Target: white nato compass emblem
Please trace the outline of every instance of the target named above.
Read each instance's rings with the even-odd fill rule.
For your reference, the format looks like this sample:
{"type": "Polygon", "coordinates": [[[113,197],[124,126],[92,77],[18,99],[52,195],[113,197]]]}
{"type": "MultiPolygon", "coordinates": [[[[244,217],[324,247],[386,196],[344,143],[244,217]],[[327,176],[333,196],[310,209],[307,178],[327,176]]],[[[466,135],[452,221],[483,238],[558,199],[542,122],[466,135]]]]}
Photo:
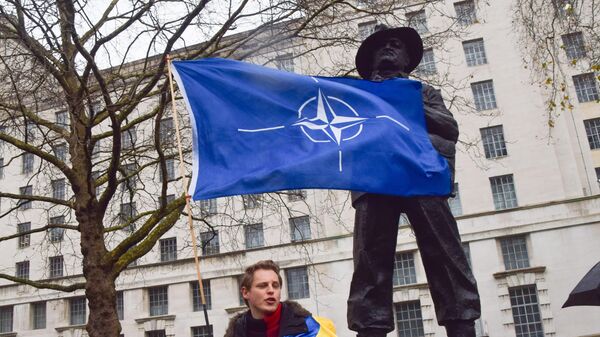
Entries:
{"type": "MultiPolygon", "coordinates": [[[[363,123],[371,118],[361,117],[355,109],[348,103],[343,100],[333,96],[324,95],[320,88],[317,95],[303,102],[298,109],[298,120],[287,127],[298,127],[309,140],[315,143],[335,143],[338,148],[338,155],[339,171],[343,172],[342,157],[342,143],[358,137],[363,131],[363,123]]],[[[263,132],[286,128],[284,125],[270,127],[257,129],[238,129],[239,132],[263,132]]],[[[406,125],[387,115],[379,115],[374,118],[381,118],[389,120],[408,131],[411,131],[406,125]]],[[[310,77],[317,83],[319,83],[316,78],[310,77]]]]}

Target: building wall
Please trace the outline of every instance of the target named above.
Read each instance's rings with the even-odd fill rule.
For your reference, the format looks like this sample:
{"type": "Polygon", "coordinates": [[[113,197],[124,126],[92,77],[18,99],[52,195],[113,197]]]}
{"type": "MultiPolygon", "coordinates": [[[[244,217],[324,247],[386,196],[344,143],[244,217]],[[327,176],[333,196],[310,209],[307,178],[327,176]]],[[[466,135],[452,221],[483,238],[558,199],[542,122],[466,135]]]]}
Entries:
{"type": "MultiPolygon", "coordinates": [[[[477,3],[478,22],[468,27],[465,37],[451,39],[435,51],[437,69],[462,85],[454,92],[441,88],[448,103],[451,93],[467,99],[466,106],[450,106],[461,128],[456,178],[459,184],[462,213],[457,216],[462,239],[469,246],[472,265],[481,295],[482,317],[478,325],[479,336],[508,337],[516,336],[509,295],[509,288],[535,284],[545,336],[580,337],[600,334],[600,328],[595,319],[600,315],[600,307],[560,308],[577,281],[599,260],[600,248],[596,238],[600,236],[600,192],[593,169],[600,166],[600,150],[590,150],[582,120],[600,117],[600,109],[596,103],[576,103],[572,114],[562,113],[552,130],[548,130],[542,89],[530,83],[531,73],[523,68],[509,14],[511,2],[496,2],[487,4],[477,3]],[[495,210],[488,178],[513,173],[518,206],[507,210],[495,210]],[[503,237],[525,236],[530,267],[505,271],[500,243],[503,237]],[[508,155],[497,159],[484,159],[480,128],[503,124],[508,155]],[[479,112],[472,109],[471,83],[492,79],[498,108],[479,112]],[[470,68],[465,65],[462,41],[483,37],[488,63],[470,68]]],[[[237,279],[246,265],[261,259],[274,259],[285,269],[307,265],[310,297],[297,300],[315,314],[331,318],[337,326],[339,336],[352,336],[346,325],[346,303],[352,271],[352,211],[348,192],[309,191],[305,201],[266,204],[254,210],[244,210],[241,197],[218,199],[219,214],[209,218],[219,232],[220,254],[201,258],[202,277],[210,280],[212,307],[208,314],[216,336],[223,336],[229,318],[244,309],[239,300],[237,279]],[[310,215],[311,239],[305,242],[290,242],[289,217],[310,215]],[[242,222],[250,223],[263,222],[265,247],[246,249],[242,222]]],[[[186,221],[182,220],[163,237],[177,237],[178,261],[161,263],[158,247],[125,271],[117,281],[117,287],[124,292],[124,319],[121,323],[125,336],[143,336],[145,330],[164,329],[169,336],[190,336],[190,327],[204,324],[202,312],[193,312],[190,285],[196,278],[186,221]],[[168,285],[168,314],[150,318],[147,287],[168,285]]],[[[69,298],[84,293],[63,294],[0,281],[0,306],[13,306],[13,330],[20,336],[84,336],[81,326],[69,326],[69,298]],[[31,330],[31,302],[47,301],[46,329],[31,330]]],[[[32,279],[47,278],[47,258],[61,252],[65,257],[67,274],[74,278],[81,273],[78,240],[73,236],[59,244],[49,245],[45,233],[32,234],[30,248],[18,249],[14,241],[0,242],[0,250],[6,257],[0,265],[1,272],[13,275],[16,261],[30,260],[32,279]]],[[[416,283],[394,287],[394,303],[419,300],[425,337],[445,336],[444,328],[438,327],[420,256],[414,254],[416,283]]],[[[0,219],[2,235],[15,233],[17,222],[32,221],[32,227],[41,226],[56,210],[41,209],[39,205],[33,209],[0,219]]],[[[16,193],[29,177],[20,174],[20,160],[5,168],[1,186],[16,193]]],[[[397,246],[399,252],[418,252],[410,227],[401,224],[397,246]]],[[[319,69],[335,63],[327,58],[351,61],[354,51],[318,53],[319,69]]],[[[314,62],[308,57],[294,61],[295,71],[313,74],[314,62]]],[[[149,169],[144,175],[152,195],[157,172],[149,169]]],[[[442,26],[445,19],[428,12],[431,27],[442,26]]],[[[45,180],[39,178],[33,181],[34,186],[49,193],[45,180]]],[[[149,125],[137,138],[151,137],[153,131],[149,125]]],[[[109,223],[120,207],[115,204],[106,219],[109,223]]],[[[3,199],[0,211],[5,212],[9,206],[3,199]]],[[[207,231],[206,225],[199,223],[196,230],[207,231]]],[[[140,204],[157,201],[147,196],[140,204]]],[[[287,284],[284,280],[283,298],[287,298],[287,284]]],[[[443,4],[450,10],[454,3],[447,1],[443,4]]],[[[303,47],[299,44],[292,47],[292,53],[303,47]]],[[[180,188],[171,183],[170,189],[174,192],[180,188]]],[[[0,153],[6,157],[6,145],[0,153]]],[[[572,68],[574,75],[582,69],[572,68]]]]}

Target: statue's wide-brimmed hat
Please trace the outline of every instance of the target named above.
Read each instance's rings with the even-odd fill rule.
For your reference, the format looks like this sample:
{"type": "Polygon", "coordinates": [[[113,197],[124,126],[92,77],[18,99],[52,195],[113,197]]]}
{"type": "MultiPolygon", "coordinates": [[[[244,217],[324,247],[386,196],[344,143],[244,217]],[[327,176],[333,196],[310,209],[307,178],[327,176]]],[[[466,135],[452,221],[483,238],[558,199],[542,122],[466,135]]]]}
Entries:
{"type": "Polygon", "coordinates": [[[413,28],[407,27],[389,28],[382,24],[375,27],[375,32],[369,36],[363,41],[358,50],[356,55],[355,62],[358,73],[363,78],[368,79],[372,71],[372,59],[376,50],[388,39],[393,37],[399,39],[405,44],[410,60],[407,69],[404,69],[406,73],[410,73],[417,67],[421,60],[423,55],[423,42],[419,34],[413,28]]]}

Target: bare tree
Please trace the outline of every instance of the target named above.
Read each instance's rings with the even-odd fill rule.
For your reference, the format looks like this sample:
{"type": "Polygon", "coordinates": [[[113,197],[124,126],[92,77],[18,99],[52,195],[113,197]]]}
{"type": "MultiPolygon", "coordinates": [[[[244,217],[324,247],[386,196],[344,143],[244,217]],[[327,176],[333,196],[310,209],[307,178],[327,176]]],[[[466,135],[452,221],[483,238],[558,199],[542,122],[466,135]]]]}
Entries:
{"type": "MultiPolygon", "coordinates": [[[[573,101],[579,98],[569,94],[573,90],[568,90],[573,82],[579,80],[588,80],[588,78],[573,78],[573,74],[583,74],[593,81],[600,80],[598,73],[600,69],[600,3],[596,0],[579,1],[571,0],[554,0],[550,1],[536,0],[516,0],[514,4],[514,25],[518,34],[523,58],[531,74],[532,82],[539,85],[546,94],[546,107],[548,124],[551,131],[556,119],[562,112],[573,112],[573,101]]],[[[598,102],[596,91],[596,102],[598,102]]]]}

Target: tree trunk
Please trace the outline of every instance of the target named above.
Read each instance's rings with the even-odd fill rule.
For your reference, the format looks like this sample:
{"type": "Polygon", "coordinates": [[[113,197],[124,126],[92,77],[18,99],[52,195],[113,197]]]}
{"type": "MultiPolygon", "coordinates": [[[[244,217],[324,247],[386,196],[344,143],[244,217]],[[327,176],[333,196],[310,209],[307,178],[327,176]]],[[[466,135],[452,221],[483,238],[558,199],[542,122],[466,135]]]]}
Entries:
{"type": "Polygon", "coordinates": [[[101,220],[99,225],[90,221],[91,219],[85,216],[81,218],[78,216],[81,230],[81,248],[83,255],[83,273],[86,280],[86,286],[85,293],[89,303],[89,315],[86,329],[90,337],[118,337],[121,330],[116,308],[116,293],[114,276],[112,273],[112,265],[105,265],[102,259],[107,252],[104,241],[101,220]],[[84,223],[86,219],[89,223],[84,223]]]}

